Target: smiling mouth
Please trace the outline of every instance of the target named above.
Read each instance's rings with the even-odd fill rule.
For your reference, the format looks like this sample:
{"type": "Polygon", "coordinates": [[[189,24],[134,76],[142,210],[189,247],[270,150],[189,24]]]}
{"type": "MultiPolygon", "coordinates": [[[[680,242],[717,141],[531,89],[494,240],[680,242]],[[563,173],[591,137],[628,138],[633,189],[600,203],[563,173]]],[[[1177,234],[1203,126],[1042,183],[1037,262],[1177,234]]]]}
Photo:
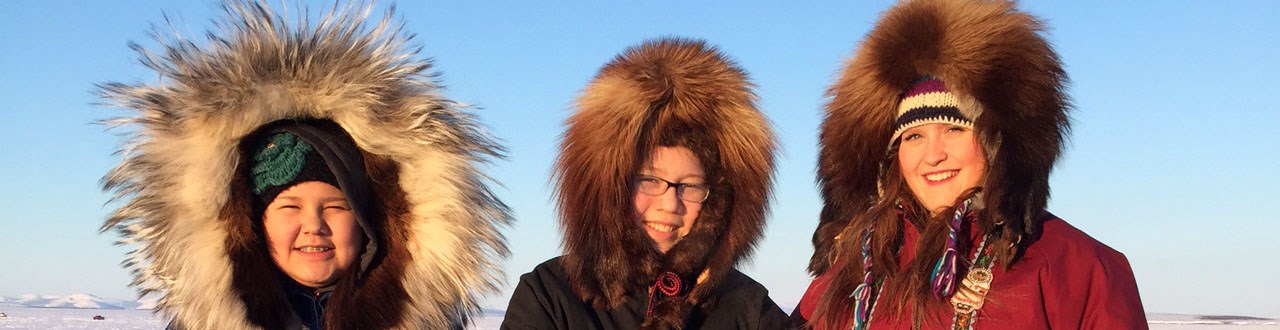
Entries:
{"type": "Polygon", "coordinates": [[[302,252],[313,253],[326,252],[335,249],[331,247],[311,246],[305,246],[303,247],[299,247],[294,249],[302,252]]]}
{"type": "Polygon", "coordinates": [[[653,222],[645,222],[645,226],[653,230],[664,233],[670,233],[675,231],[676,227],[674,226],[653,222]]]}
{"type": "Polygon", "coordinates": [[[953,177],[958,174],[959,170],[950,170],[948,171],[942,171],[928,174],[924,175],[925,179],[930,182],[933,183],[945,181],[953,177]]]}

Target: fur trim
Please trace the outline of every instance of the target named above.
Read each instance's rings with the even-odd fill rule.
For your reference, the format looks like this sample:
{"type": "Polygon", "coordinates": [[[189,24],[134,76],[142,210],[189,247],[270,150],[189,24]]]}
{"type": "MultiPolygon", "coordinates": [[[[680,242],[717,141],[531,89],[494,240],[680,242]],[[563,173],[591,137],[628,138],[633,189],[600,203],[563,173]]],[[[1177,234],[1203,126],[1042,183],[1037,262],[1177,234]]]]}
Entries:
{"type": "Polygon", "coordinates": [[[163,78],[161,83],[132,85],[110,82],[99,87],[114,106],[136,111],[133,115],[105,121],[111,127],[128,126],[130,139],[120,149],[124,161],[105,176],[102,185],[124,204],[105,221],[102,231],[114,229],[124,237],[120,243],[134,247],[124,265],[132,271],[139,295],[160,294],[158,309],[183,328],[214,329],[275,328],[293,316],[269,273],[273,270],[251,226],[245,187],[237,172],[242,165],[241,140],[260,127],[278,120],[308,118],[331,120],[345,129],[363,152],[384,223],[381,228],[385,251],[363,278],[339,285],[326,314],[331,328],[460,328],[478,310],[479,295],[494,292],[503,277],[497,263],[509,254],[498,228],[510,222],[509,209],[495,198],[478,166],[500,156],[502,151],[468,113],[460,111],[457,104],[438,95],[427,62],[404,44],[408,39],[391,20],[391,11],[374,27],[364,24],[371,9],[357,6],[335,9],[317,23],[292,23],[260,2],[233,0],[222,5],[226,16],[204,47],[175,35],[160,39],[162,54],[152,53],[134,44],[145,64],[163,78]]]}
{"type": "Polygon", "coordinates": [[[818,179],[825,202],[813,240],[816,249],[808,269],[815,275],[825,272],[834,260],[833,244],[855,213],[864,212],[877,197],[877,180],[889,151],[887,146],[901,93],[914,80],[925,75],[937,76],[960,99],[961,107],[979,107],[980,114],[975,121],[975,128],[988,156],[987,174],[982,184],[982,204],[993,215],[988,226],[1003,223],[1003,237],[1012,242],[1023,236],[1035,237],[1037,216],[1044,210],[1049,196],[1048,178],[1069,131],[1069,102],[1064,92],[1067,78],[1055,53],[1040,33],[1044,26],[1035,18],[1014,8],[1010,1],[981,1],[916,0],[903,2],[885,13],[830,89],[821,131],[818,179]]]}
{"type": "Polygon", "coordinates": [[[577,296],[601,309],[621,305],[627,294],[646,290],[662,272],[673,271],[687,283],[696,283],[684,297],[655,299],[654,316],[646,321],[646,328],[679,328],[685,317],[737,263],[748,257],[762,234],[772,185],[776,142],[768,122],[757,108],[746,73],[714,48],[701,41],[682,39],[656,39],[628,49],[602,68],[577,101],[578,111],[568,119],[555,169],[558,204],[565,240],[564,268],[577,296]],[[690,233],[664,255],[653,247],[653,242],[636,222],[630,178],[639,171],[645,158],[664,136],[674,133],[698,142],[690,148],[702,161],[714,187],[690,233]],[[704,271],[708,273],[705,279],[697,280],[704,271]]]}

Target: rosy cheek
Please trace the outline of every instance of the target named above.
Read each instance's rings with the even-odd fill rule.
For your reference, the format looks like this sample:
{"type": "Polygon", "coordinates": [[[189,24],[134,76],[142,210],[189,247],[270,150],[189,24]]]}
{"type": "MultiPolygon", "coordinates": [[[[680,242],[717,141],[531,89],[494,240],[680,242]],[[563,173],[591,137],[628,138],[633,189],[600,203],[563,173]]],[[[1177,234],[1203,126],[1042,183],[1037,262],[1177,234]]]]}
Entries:
{"type": "Polygon", "coordinates": [[[278,236],[276,240],[272,241],[272,245],[276,247],[276,253],[286,253],[290,251],[292,246],[292,241],[293,240],[278,236]]]}
{"type": "Polygon", "coordinates": [[[653,198],[642,194],[636,194],[633,199],[634,203],[635,210],[637,214],[643,214],[651,203],[653,198]]]}

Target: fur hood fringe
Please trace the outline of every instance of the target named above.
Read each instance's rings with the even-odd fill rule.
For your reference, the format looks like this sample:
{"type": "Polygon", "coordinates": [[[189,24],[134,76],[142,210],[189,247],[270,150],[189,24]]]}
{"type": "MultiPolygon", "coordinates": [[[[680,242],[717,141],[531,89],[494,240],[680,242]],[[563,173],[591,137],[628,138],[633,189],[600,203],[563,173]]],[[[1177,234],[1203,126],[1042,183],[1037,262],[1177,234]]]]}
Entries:
{"type": "Polygon", "coordinates": [[[158,50],[154,52],[132,43],[143,63],[161,78],[156,83],[108,83],[98,86],[108,104],[132,112],[104,123],[124,131],[127,139],[118,152],[124,160],[103,178],[103,186],[119,204],[100,229],[115,231],[123,237],[119,244],[133,247],[123,265],[132,272],[139,295],[160,295],[157,309],[181,328],[206,329],[284,328],[292,314],[271,271],[270,259],[250,224],[247,189],[238,174],[245,162],[239,149],[243,139],[264,125],[285,119],[330,120],[343,128],[362,150],[383,217],[381,258],[363,277],[340,282],[326,310],[326,328],[385,328],[426,329],[462,328],[479,309],[480,294],[493,293],[503,277],[498,263],[509,254],[499,228],[510,222],[509,209],[494,196],[479,168],[503,152],[472,116],[438,93],[429,62],[420,58],[390,11],[375,25],[365,23],[372,8],[366,4],[339,6],[311,21],[304,10],[296,19],[276,13],[263,1],[229,0],[223,4],[224,16],[202,44],[157,30],[158,50]]]}
{"type": "Polygon", "coordinates": [[[691,310],[712,292],[726,273],[749,256],[762,235],[771,192],[776,144],[770,125],[755,104],[756,99],[746,73],[717,50],[698,40],[669,38],[653,40],[628,49],[605,65],[588,85],[576,103],[577,112],[568,119],[555,171],[558,206],[565,238],[563,265],[577,296],[601,309],[620,306],[628,295],[647,290],[662,272],[676,273],[687,286],[680,296],[655,299],[645,328],[678,328],[691,310]],[[687,136],[696,145],[689,147],[702,161],[713,189],[690,233],[663,255],[636,221],[630,180],[664,135],[687,136]]]}
{"type": "Polygon", "coordinates": [[[928,74],[943,80],[964,106],[976,107],[980,113],[973,124],[988,157],[980,204],[988,211],[984,228],[1000,227],[1001,240],[1024,247],[1032,242],[1038,231],[1038,223],[1049,198],[1048,177],[1062,151],[1069,128],[1069,102],[1064,92],[1067,78],[1056,53],[1041,35],[1044,26],[1035,17],[1016,10],[1012,2],[997,0],[959,1],[935,0],[906,0],[885,13],[827,92],[829,99],[821,129],[818,180],[825,204],[813,240],[815,251],[808,270],[815,275],[825,272],[834,260],[834,242],[856,213],[865,211],[878,197],[877,184],[889,151],[886,142],[890,139],[901,94],[915,80],[928,74]]]}

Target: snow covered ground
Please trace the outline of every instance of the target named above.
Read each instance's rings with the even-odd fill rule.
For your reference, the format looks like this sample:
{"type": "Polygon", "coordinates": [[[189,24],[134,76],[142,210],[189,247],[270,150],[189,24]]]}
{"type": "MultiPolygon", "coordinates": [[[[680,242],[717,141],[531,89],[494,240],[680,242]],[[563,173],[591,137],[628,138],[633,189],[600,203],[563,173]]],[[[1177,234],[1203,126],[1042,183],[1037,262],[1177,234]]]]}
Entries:
{"type": "MultiPolygon", "coordinates": [[[[112,310],[101,309],[49,308],[21,307],[0,307],[0,313],[5,313],[8,317],[0,317],[0,329],[107,329],[130,330],[157,330],[165,328],[162,318],[149,310],[123,309],[112,310]],[[94,315],[102,315],[106,320],[92,320],[94,315]]],[[[1267,321],[1260,320],[1248,321],[1211,321],[1197,320],[1195,315],[1153,314],[1150,325],[1152,330],[1273,330],[1280,329],[1280,321],[1273,320],[1267,321]]],[[[498,329],[503,316],[490,314],[478,319],[471,328],[475,330],[492,330],[498,329]]]]}
{"type": "Polygon", "coordinates": [[[0,313],[5,313],[6,317],[0,317],[0,329],[152,329],[164,329],[161,317],[153,315],[151,310],[121,309],[44,308],[31,307],[0,307],[0,313]],[[102,315],[105,320],[92,320],[95,315],[102,315]]]}
{"type": "Polygon", "coordinates": [[[1147,315],[1151,329],[1172,330],[1214,329],[1229,330],[1280,329],[1280,320],[1272,319],[1263,319],[1247,317],[1207,316],[1197,315],[1152,313],[1147,315]]]}
{"type": "MultiPolygon", "coordinates": [[[[50,308],[30,307],[0,307],[0,313],[4,313],[6,317],[0,317],[0,329],[72,329],[157,330],[164,329],[165,323],[161,315],[154,315],[151,310],[125,309],[50,308]],[[102,315],[105,320],[92,320],[95,315],[102,315]]],[[[478,330],[497,330],[502,320],[502,315],[488,315],[477,320],[471,329],[478,330]]]]}
{"type": "MultiPolygon", "coordinates": [[[[154,301],[128,301],[107,299],[85,294],[76,294],[65,296],[57,296],[28,294],[18,297],[0,297],[0,313],[4,314],[0,319],[0,329],[89,329],[156,330],[163,329],[165,324],[162,316],[154,314],[149,308],[154,305],[154,301]],[[92,320],[97,315],[103,316],[105,320],[92,320]]],[[[1148,313],[1150,328],[1156,330],[1280,330],[1280,320],[1276,320],[1242,317],[1209,317],[1197,315],[1148,313]]],[[[470,329],[479,330],[496,330],[502,322],[502,311],[486,310],[486,314],[475,320],[470,329]]]]}

